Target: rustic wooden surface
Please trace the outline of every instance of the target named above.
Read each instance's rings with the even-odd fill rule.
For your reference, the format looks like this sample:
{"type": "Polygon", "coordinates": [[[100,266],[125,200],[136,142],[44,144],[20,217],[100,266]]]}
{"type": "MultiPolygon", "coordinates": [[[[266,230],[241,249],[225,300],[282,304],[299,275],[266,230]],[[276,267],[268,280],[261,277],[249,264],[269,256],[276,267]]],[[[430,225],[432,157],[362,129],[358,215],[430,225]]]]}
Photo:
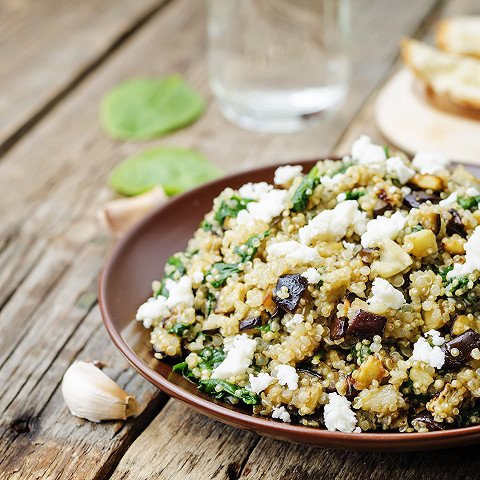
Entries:
{"type": "Polygon", "coordinates": [[[209,99],[205,115],[191,127],[151,143],[182,145],[199,149],[227,172],[255,165],[317,156],[332,151],[343,153],[362,131],[383,142],[372,120],[373,101],[381,85],[398,67],[398,42],[405,34],[428,38],[436,21],[445,14],[479,12],[476,0],[401,2],[397,0],[354,0],[353,80],[350,96],[340,113],[320,127],[298,135],[261,135],[241,130],[222,119],[207,88],[205,57],[205,5],[199,0],[90,1],[74,2],[55,0],[4,0],[0,2],[0,187],[0,332],[0,479],[210,479],[385,478],[412,479],[475,478],[480,465],[475,447],[452,451],[404,454],[347,453],[288,444],[244,432],[208,419],[163,395],[129,368],[110,342],[102,326],[96,298],[97,275],[113,241],[96,223],[96,209],[111,195],[104,182],[109,171],[122,157],[141,148],[138,144],[117,142],[107,139],[98,128],[97,111],[100,98],[110,86],[129,76],[180,72],[209,99]],[[58,390],[63,373],[74,359],[98,359],[108,363],[107,372],[140,401],[142,414],[126,422],[87,423],[68,414],[58,390]]]}

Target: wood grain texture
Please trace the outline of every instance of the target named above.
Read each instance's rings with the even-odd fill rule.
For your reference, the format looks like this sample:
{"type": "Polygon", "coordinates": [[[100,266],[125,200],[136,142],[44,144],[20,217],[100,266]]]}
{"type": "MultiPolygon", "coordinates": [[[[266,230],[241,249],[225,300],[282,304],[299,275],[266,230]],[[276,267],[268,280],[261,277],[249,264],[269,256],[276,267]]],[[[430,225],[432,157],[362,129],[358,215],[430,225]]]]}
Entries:
{"type": "Polygon", "coordinates": [[[2,91],[0,98],[0,151],[13,142],[19,131],[31,125],[37,120],[71,89],[78,80],[84,76],[111,50],[154,13],[165,0],[104,0],[100,3],[93,0],[85,0],[73,3],[67,0],[5,0],[0,3],[0,75],[2,91]]]}
{"type": "MultiPolygon", "coordinates": [[[[267,478],[302,478],[293,471],[300,463],[312,462],[311,471],[321,475],[323,462],[332,462],[329,472],[350,473],[342,468],[346,455],[276,442],[228,427],[188,411],[184,406],[171,401],[140,436],[166,399],[128,367],[115,351],[101,325],[96,300],[96,278],[105,255],[112,243],[96,223],[96,209],[111,195],[104,183],[109,170],[121,159],[145,145],[170,144],[198,148],[227,172],[263,163],[319,156],[336,146],[346,148],[348,138],[362,126],[354,120],[358,111],[387,75],[397,56],[397,42],[402,35],[416,32],[437,2],[425,0],[400,9],[397,0],[356,0],[352,90],[344,109],[320,127],[298,135],[262,135],[244,131],[222,120],[206,86],[204,4],[195,0],[176,0],[168,4],[105,59],[0,160],[0,191],[8,193],[1,198],[0,261],[0,418],[0,479],[60,478],[105,479],[123,456],[113,478],[252,478],[262,475],[267,478]],[[209,99],[207,113],[194,125],[161,140],[140,144],[114,142],[102,135],[97,122],[98,104],[103,93],[118,81],[135,75],[162,74],[180,72],[209,99]],[[95,425],[68,415],[59,391],[61,376],[75,358],[106,360],[111,375],[128,391],[138,395],[143,411],[139,419],[95,425]],[[271,462],[282,466],[283,474],[271,462]]],[[[378,467],[380,456],[374,464],[358,472],[386,473],[378,467]]],[[[369,113],[361,113],[368,131],[372,129],[369,113]]],[[[22,40],[30,46],[32,37],[22,40]]],[[[360,463],[367,457],[356,457],[360,463]]]]}

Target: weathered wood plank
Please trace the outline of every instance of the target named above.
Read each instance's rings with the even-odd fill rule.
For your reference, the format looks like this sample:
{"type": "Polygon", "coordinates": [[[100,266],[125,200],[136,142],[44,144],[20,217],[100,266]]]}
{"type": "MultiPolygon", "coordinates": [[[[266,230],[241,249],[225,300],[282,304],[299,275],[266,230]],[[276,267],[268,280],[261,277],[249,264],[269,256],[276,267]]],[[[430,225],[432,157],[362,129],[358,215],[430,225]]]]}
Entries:
{"type": "Polygon", "coordinates": [[[71,86],[100,60],[102,56],[154,13],[163,0],[105,0],[99,5],[97,1],[90,0],[78,2],[74,5],[70,1],[48,0],[42,2],[12,0],[0,2],[0,75],[3,93],[0,97],[0,146],[9,139],[20,129],[31,123],[32,119],[39,116],[41,112],[52,107],[56,97],[64,95],[71,86]]]}
{"type": "MultiPolygon", "coordinates": [[[[0,396],[0,471],[9,473],[7,478],[101,478],[110,471],[162,401],[153,388],[124,366],[101,328],[95,301],[95,279],[109,243],[101,234],[95,222],[95,210],[110,194],[104,185],[107,173],[121,157],[138,149],[136,145],[111,141],[101,134],[97,121],[98,102],[103,92],[111,85],[132,75],[181,72],[210,99],[207,87],[204,57],[204,4],[188,0],[179,0],[171,4],[112,55],[62,103],[14,147],[0,162],[0,191],[9,193],[2,197],[2,229],[0,233],[0,263],[7,273],[0,277],[0,284],[7,285],[13,275],[14,284],[3,298],[4,307],[0,315],[0,382],[5,385],[0,396]],[[74,358],[97,358],[108,361],[121,384],[139,395],[146,409],[141,421],[95,425],[72,418],[64,408],[58,387],[62,374],[74,358]],[[30,419],[30,432],[18,433],[22,420],[30,419]],[[7,239],[21,246],[17,252],[7,239]]],[[[156,143],[193,146],[203,151],[226,170],[279,160],[321,155],[330,149],[370,93],[386,74],[401,34],[414,31],[435,1],[427,1],[392,16],[394,1],[356,2],[356,26],[361,37],[355,44],[355,78],[349,102],[338,116],[320,128],[295,136],[265,136],[243,131],[225,122],[211,102],[205,116],[193,126],[156,143]],[[370,57],[371,67],[363,69],[366,53],[370,57]]],[[[198,459],[215,479],[238,475],[252,445],[250,435],[213,423],[212,436],[235,446],[235,467],[225,470],[221,465],[227,458],[220,455],[212,462],[198,459]]],[[[185,442],[196,442],[211,427],[199,428],[191,438],[186,430],[172,442],[173,422],[169,434],[164,432],[161,415],[148,434],[179,451],[185,442]]],[[[124,458],[133,479],[138,477],[154,452],[150,449],[141,464],[131,452],[124,458]]],[[[164,414],[176,421],[186,412],[173,403],[164,414]]],[[[171,455],[164,473],[169,476],[179,458],[171,455]]],[[[206,455],[223,447],[218,440],[209,444],[206,455]]],[[[192,422],[211,422],[196,415],[192,422]]],[[[197,460],[192,457],[188,461],[194,465],[197,460]]],[[[186,465],[181,472],[190,474],[186,465]]]]}

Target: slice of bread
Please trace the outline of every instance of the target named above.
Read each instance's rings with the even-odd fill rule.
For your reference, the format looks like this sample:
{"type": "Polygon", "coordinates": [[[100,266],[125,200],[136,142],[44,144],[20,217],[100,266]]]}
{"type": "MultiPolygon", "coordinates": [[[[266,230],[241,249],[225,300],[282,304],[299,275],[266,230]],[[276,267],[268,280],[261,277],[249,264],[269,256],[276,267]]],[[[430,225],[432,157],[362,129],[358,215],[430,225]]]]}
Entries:
{"type": "Polygon", "coordinates": [[[404,39],[402,43],[402,55],[404,63],[420,78],[433,93],[446,98],[452,102],[463,107],[473,109],[480,109],[480,60],[442,52],[422,42],[411,39],[404,39]]]}
{"type": "Polygon", "coordinates": [[[474,56],[480,58],[480,16],[460,16],[448,18],[439,23],[436,34],[436,43],[439,48],[447,52],[464,55],[474,56]]]}

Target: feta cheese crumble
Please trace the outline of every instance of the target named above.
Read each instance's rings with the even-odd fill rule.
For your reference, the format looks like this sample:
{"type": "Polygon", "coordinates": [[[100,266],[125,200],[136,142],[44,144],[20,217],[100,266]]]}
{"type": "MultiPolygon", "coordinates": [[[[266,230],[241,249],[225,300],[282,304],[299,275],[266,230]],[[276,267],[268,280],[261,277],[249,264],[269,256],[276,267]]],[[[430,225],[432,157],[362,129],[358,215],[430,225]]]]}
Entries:
{"type": "Polygon", "coordinates": [[[351,408],[351,402],[346,398],[334,392],[335,393],[328,393],[329,403],[324,406],[324,419],[326,428],[330,431],[353,432],[360,432],[360,428],[357,425],[357,419],[354,412],[351,408]]]}
{"type": "Polygon", "coordinates": [[[406,165],[404,161],[399,157],[395,156],[387,159],[386,162],[386,170],[388,174],[392,177],[397,179],[402,185],[406,183],[415,175],[415,171],[406,165]]]}
{"type": "Polygon", "coordinates": [[[377,244],[386,238],[394,240],[404,227],[406,223],[406,217],[401,212],[397,211],[391,217],[381,216],[369,221],[367,224],[366,232],[361,236],[361,243],[364,248],[377,244]]]}
{"type": "Polygon", "coordinates": [[[296,390],[298,387],[299,376],[298,375],[295,368],[289,365],[278,365],[274,370],[273,375],[278,379],[278,383],[283,386],[287,386],[291,390],[296,390]]]}
{"type": "Polygon", "coordinates": [[[142,321],[145,328],[150,328],[152,325],[154,320],[165,317],[167,317],[171,314],[166,304],[166,298],[161,295],[157,297],[151,297],[143,304],[139,307],[136,313],[136,320],[142,321]]]}
{"type": "Polygon", "coordinates": [[[325,210],[321,212],[309,221],[307,225],[299,229],[299,239],[303,244],[308,245],[314,240],[325,241],[339,241],[345,236],[349,227],[352,226],[355,233],[360,235],[365,232],[367,222],[365,212],[361,212],[358,208],[358,203],[354,200],[349,200],[338,204],[336,207],[330,210],[325,210]]]}
{"type": "Polygon", "coordinates": [[[320,281],[321,277],[319,273],[315,268],[311,267],[301,274],[304,278],[306,278],[308,282],[312,284],[316,284],[320,281]]]}
{"type": "Polygon", "coordinates": [[[250,182],[240,187],[239,191],[240,195],[244,198],[252,199],[257,201],[261,199],[265,194],[272,190],[273,190],[273,186],[265,182],[254,183],[250,182]]]}
{"type": "Polygon", "coordinates": [[[377,278],[373,281],[372,288],[372,297],[367,300],[367,301],[375,311],[374,313],[384,313],[388,308],[397,309],[401,308],[405,303],[405,298],[402,292],[393,287],[389,282],[381,278],[377,278]]]}
{"type": "Polygon", "coordinates": [[[468,241],[464,244],[465,252],[465,263],[461,264],[455,264],[453,269],[447,274],[447,280],[457,276],[469,275],[476,270],[480,270],[480,226],[477,226],[468,241]]]}
{"type": "Polygon", "coordinates": [[[222,363],[216,368],[212,372],[211,378],[225,380],[235,375],[243,374],[251,364],[255,351],[257,345],[255,340],[249,338],[247,334],[243,334],[235,336],[226,356],[222,363]]]}
{"type": "Polygon", "coordinates": [[[293,240],[270,244],[266,248],[268,254],[274,257],[281,257],[300,263],[309,263],[318,260],[320,257],[317,251],[313,248],[312,248],[293,240]]]}
{"type": "Polygon", "coordinates": [[[249,381],[250,385],[249,390],[253,391],[254,393],[259,394],[263,391],[274,381],[274,377],[273,377],[267,373],[263,372],[255,376],[251,374],[249,376],[249,381]]]}
{"type": "Polygon", "coordinates": [[[293,179],[297,176],[301,174],[303,167],[299,165],[293,166],[288,165],[284,166],[281,166],[276,169],[274,175],[274,183],[278,185],[285,186],[290,184],[293,179]]]}
{"type": "Polygon", "coordinates": [[[456,203],[458,197],[457,192],[452,192],[448,197],[444,199],[439,202],[439,205],[443,207],[448,206],[450,206],[456,203]]]}
{"type": "Polygon", "coordinates": [[[169,295],[165,302],[167,306],[171,309],[180,304],[183,303],[190,307],[193,306],[194,297],[192,289],[192,284],[191,279],[187,276],[182,276],[177,283],[171,279],[166,279],[165,284],[166,288],[169,293],[169,295]]]}
{"type": "Polygon", "coordinates": [[[285,204],[288,194],[288,190],[282,190],[274,189],[265,193],[256,201],[248,203],[246,209],[240,211],[237,216],[237,223],[240,225],[252,225],[258,220],[269,223],[273,220],[273,218],[281,214],[285,208],[285,204]]]}
{"type": "Polygon", "coordinates": [[[474,197],[480,195],[480,193],[477,189],[473,187],[469,187],[466,191],[466,194],[471,197],[474,197]]]}
{"type": "Polygon", "coordinates": [[[387,158],[384,148],[381,146],[373,144],[370,137],[363,134],[360,138],[353,143],[352,148],[351,155],[352,159],[357,160],[361,165],[365,165],[375,163],[384,162],[387,158]]]}
{"type": "Polygon", "coordinates": [[[290,423],[291,421],[290,415],[283,405],[280,407],[274,407],[273,410],[272,414],[272,418],[277,419],[279,419],[286,423],[290,423]]]}
{"type": "Polygon", "coordinates": [[[445,359],[445,353],[441,350],[440,346],[443,345],[444,341],[439,332],[431,330],[425,333],[425,337],[431,337],[431,342],[433,346],[423,337],[421,337],[415,342],[411,359],[424,362],[439,370],[444,365],[445,359]]]}
{"type": "Polygon", "coordinates": [[[415,155],[413,159],[412,164],[421,174],[433,174],[440,170],[445,169],[450,163],[448,158],[438,153],[421,151],[415,155]]]}

